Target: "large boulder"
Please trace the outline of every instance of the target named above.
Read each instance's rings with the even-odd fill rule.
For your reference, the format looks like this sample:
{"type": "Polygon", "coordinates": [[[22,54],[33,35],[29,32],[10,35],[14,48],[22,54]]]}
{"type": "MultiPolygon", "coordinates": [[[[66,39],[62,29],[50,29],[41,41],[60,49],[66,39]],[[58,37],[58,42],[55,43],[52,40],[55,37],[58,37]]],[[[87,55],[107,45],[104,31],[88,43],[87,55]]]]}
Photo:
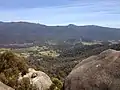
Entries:
{"type": "Polygon", "coordinates": [[[31,68],[30,67],[28,71],[30,71],[25,75],[23,77],[21,76],[19,77],[19,81],[20,81],[24,78],[29,78],[31,84],[35,85],[37,89],[38,87],[38,90],[46,90],[51,86],[52,82],[49,76],[43,72],[39,71],[35,71],[35,70],[31,68]]]}
{"type": "Polygon", "coordinates": [[[14,89],[6,85],[1,82],[0,83],[0,90],[14,90],[14,89]]]}
{"type": "Polygon", "coordinates": [[[103,52],[98,55],[94,56],[92,56],[82,61],[77,65],[76,66],[67,77],[65,80],[64,86],[64,90],[120,90],[120,51],[115,51],[117,50],[108,49],[110,50],[107,50],[103,52]]]}

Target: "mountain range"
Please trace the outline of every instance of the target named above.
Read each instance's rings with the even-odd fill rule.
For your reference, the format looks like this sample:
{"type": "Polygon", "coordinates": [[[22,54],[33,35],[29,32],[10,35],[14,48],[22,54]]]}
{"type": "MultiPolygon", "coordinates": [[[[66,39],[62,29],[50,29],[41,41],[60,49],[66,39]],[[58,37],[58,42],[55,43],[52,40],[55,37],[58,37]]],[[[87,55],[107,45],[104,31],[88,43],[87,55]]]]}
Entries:
{"type": "Polygon", "coordinates": [[[78,39],[80,39],[82,37],[87,38],[93,40],[100,40],[104,41],[111,40],[119,40],[120,38],[120,28],[112,28],[99,26],[93,25],[79,26],[72,24],[71,24],[64,26],[49,26],[40,24],[25,22],[0,22],[0,44],[17,43],[30,43],[36,41],[41,42],[39,41],[50,40],[65,40],[73,38],[78,39]]]}

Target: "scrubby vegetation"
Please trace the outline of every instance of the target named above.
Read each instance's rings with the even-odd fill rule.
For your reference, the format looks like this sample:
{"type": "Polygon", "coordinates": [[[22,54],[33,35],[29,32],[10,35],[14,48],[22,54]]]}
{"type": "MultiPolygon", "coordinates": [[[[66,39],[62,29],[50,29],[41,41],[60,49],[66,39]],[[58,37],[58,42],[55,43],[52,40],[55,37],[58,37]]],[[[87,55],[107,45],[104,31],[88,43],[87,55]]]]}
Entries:
{"type": "MultiPolygon", "coordinates": [[[[2,52],[0,55],[0,81],[1,81],[5,84],[10,86],[17,90],[38,90],[35,88],[36,87],[31,85],[29,79],[26,78],[20,83],[19,84],[17,80],[20,72],[24,75],[28,72],[28,68],[31,67],[35,68],[36,70],[40,70],[44,72],[51,77],[53,83],[50,88],[49,90],[61,90],[62,88],[62,84],[67,75],[68,75],[78,62],[92,55],[95,55],[100,53],[103,51],[112,48],[110,49],[120,50],[120,44],[115,44],[103,43],[104,44],[87,45],[83,45],[79,44],[75,45],[52,45],[47,48],[47,50],[52,50],[60,54],[61,55],[56,57],[42,56],[38,56],[38,52],[39,53],[41,48],[39,49],[34,48],[34,50],[30,48],[17,49],[10,51],[6,51],[5,53],[3,49],[2,52]],[[28,57],[23,58],[23,52],[24,54],[24,55],[28,55],[28,57]],[[12,52],[20,53],[16,54],[12,52]],[[20,54],[21,54],[21,56],[19,55],[20,54]]],[[[42,50],[43,51],[44,51],[43,47],[42,50]]]]}
{"type": "Polygon", "coordinates": [[[92,55],[95,55],[100,53],[105,50],[110,49],[120,50],[120,44],[117,44],[109,45],[109,43],[102,43],[104,44],[89,45],[79,46],[79,45],[72,47],[74,46],[69,46],[68,49],[65,45],[66,49],[61,49],[63,48],[64,48],[63,44],[61,47],[60,45],[55,47],[55,49],[59,48],[59,50],[61,50],[60,55],[59,57],[55,58],[48,57],[44,57],[40,60],[35,59],[37,58],[31,57],[29,60],[29,64],[32,65],[38,69],[45,72],[46,73],[51,77],[55,77],[61,80],[62,81],[64,81],[65,78],[71,71],[75,66],[79,62],[84,59],[92,55]],[[71,47],[73,48],[70,48],[71,47]]]}
{"type": "Polygon", "coordinates": [[[24,75],[28,72],[28,65],[26,64],[26,60],[24,58],[17,55],[10,51],[7,51],[3,53],[0,55],[0,81],[1,81],[5,84],[17,90],[35,90],[31,88],[35,88],[31,85],[30,86],[30,82],[29,79],[23,79],[20,84],[18,81],[19,72],[20,74],[21,72],[23,76],[24,75]]]}
{"type": "Polygon", "coordinates": [[[63,84],[58,78],[53,78],[51,79],[53,83],[52,84],[48,90],[62,90],[63,84]]]}
{"type": "Polygon", "coordinates": [[[20,82],[18,87],[16,87],[16,90],[38,90],[35,85],[34,87],[31,83],[30,85],[30,81],[29,78],[23,78],[21,82],[20,82]]]}

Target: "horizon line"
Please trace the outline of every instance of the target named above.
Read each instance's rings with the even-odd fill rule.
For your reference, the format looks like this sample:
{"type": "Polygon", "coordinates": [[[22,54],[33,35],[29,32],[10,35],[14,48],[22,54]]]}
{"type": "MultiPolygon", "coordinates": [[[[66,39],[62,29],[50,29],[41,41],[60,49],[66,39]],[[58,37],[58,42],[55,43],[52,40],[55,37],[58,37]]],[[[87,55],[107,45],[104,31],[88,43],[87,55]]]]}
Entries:
{"type": "Polygon", "coordinates": [[[120,27],[112,27],[103,25],[93,24],[76,24],[72,23],[62,24],[46,24],[38,22],[27,21],[23,20],[19,20],[17,21],[0,21],[0,23],[26,23],[37,24],[47,26],[67,26],[71,25],[76,26],[82,26],[80,27],[85,26],[95,26],[107,28],[113,28],[120,29],[120,27]]]}

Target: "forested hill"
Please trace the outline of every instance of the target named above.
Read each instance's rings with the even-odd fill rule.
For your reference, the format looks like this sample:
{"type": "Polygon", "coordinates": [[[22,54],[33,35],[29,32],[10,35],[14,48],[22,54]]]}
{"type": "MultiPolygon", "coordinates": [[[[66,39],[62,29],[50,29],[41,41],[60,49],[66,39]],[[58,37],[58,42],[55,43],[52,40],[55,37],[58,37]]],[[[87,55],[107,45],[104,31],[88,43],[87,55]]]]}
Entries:
{"type": "Polygon", "coordinates": [[[70,24],[66,26],[48,26],[39,24],[24,22],[0,22],[0,44],[7,43],[16,43],[14,42],[20,43],[38,41],[49,39],[62,40],[66,40],[70,38],[74,38],[78,39],[82,37],[94,40],[119,40],[120,38],[120,29],[104,27],[92,25],[82,26],[78,26],[71,24],[70,24]]]}

